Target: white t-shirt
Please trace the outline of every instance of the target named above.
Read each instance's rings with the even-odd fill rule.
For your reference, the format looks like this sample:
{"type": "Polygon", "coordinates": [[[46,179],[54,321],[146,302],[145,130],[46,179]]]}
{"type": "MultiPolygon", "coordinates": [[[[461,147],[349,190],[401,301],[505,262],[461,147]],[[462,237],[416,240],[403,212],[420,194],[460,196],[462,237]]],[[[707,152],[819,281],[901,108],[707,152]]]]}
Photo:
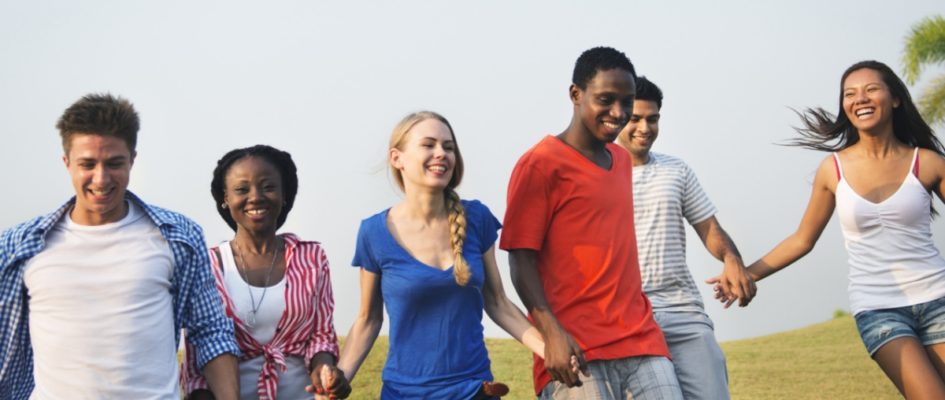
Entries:
{"type": "Polygon", "coordinates": [[[180,399],[172,304],[170,289],[174,266],[173,254],[157,227],[139,207],[128,201],[129,213],[120,221],[98,226],[84,226],[73,222],[67,213],[46,236],[46,248],[25,264],[24,281],[29,297],[29,327],[34,356],[35,388],[30,399],[180,399]]]}
{"type": "Polygon", "coordinates": [[[704,221],[716,214],[716,209],[702,189],[695,174],[683,160],[672,156],[651,152],[647,164],[633,167],[633,201],[639,260],[643,288],[655,311],[703,311],[703,300],[686,263],[686,236],[684,218],[691,226],[704,221]]]}
{"type": "MultiPolygon", "coordinates": [[[[256,341],[264,345],[269,343],[275,335],[277,326],[285,311],[285,273],[279,282],[267,288],[252,286],[245,281],[237,268],[230,243],[225,242],[218,247],[222,258],[224,286],[239,318],[247,325],[252,320],[253,300],[257,309],[255,315],[255,324],[247,327],[250,334],[256,341]]],[[[277,390],[279,399],[301,400],[312,398],[312,394],[305,392],[304,388],[311,383],[304,360],[300,357],[286,356],[285,361],[288,369],[284,372],[278,370],[279,384],[277,390]]],[[[240,385],[240,399],[245,400],[254,400],[258,398],[257,385],[264,362],[263,355],[255,358],[241,361],[239,365],[240,385]]]]}

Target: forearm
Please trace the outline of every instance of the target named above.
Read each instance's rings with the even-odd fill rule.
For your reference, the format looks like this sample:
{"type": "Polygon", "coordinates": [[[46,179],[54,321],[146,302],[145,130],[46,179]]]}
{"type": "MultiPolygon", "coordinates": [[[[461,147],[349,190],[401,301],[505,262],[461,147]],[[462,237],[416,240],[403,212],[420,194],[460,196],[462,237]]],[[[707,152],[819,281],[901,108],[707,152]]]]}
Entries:
{"type": "Polygon", "coordinates": [[[811,251],[814,246],[799,238],[795,234],[785,239],[767,254],[763,257],[749,266],[748,271],[753,280],[758,281],[790,265],[811,251]]]}
{"type": "Polygon", "coordinates": [[[315,370],[319,365],[335,365],[336,360],[334,355],[329,352],[317,352],[312,358],[309,364],[308,368],[310,372],[315,370]]]}
{"type": "Polygon", "coordinates": [[[223,354],[208,362],[203,369],[203,375],[214,396],[218,400],[234,400],[238,399],[239,390],[238,373],[238,360],[233,354],[223,354]]]}
{"type": "Polygon", "coordinates": [[[540,333],[525,317],[521,310],[512,303],[508,298],[503,296],[503,299],[492,303],[486,303],[485,310],[491,319],[504,330],[534,353],[541,357],[544,357],[544,342],[540,333]]]}
{"type": "Polygon", "coordinates": [[[531,316],[535,327],[539,330],[544,337],[550,334],[555,334],[562,329],[547,300],[541,280],[537,270],[537,252],[530,250],[513,250],[510,254],[510,266],[512,281],[517,293],[531,316]]]}
{"type": "Polygon", "coordinates": [[[370,318],[359,318],[354,323],[346,339],[338,362],[337,367],[342,370],[349,381],[353,381],[355,376],[374,344],[381,328],[383,321],[370,318]]]}

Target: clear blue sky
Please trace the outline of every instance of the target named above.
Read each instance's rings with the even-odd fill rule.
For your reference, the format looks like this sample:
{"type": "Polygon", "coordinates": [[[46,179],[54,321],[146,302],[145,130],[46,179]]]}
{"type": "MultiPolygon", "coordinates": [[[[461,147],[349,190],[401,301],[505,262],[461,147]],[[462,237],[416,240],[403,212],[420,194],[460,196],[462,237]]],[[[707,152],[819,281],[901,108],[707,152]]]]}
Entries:
{"type": "MultiPolygon", "coordinates": [[[[216,213],[209,189],[212,168],[224,151],[263,142],[291,151],[298,163],[301,182],[299,196],[285,229],[324,243],[333,264],[337,330],[345,335],[358,308],[357,271],[349,266],[359,220],[397,202],[400,196],[385,174],[385,148],[390,130],[403,114],[420,109],[438,110],[451,120],[466,159],[467,173],[460,195],[482,200],[502,219],[508,176],[519,155],[546,134],[562,132],[572,116],[567,94],[573,62],[583,49],[605,44],[625,51],[640,72],[661,86],[665,94],[661,134],[653,150],[680,156],[690,163],[719,209],[718,217],[750,263],[795,229],[808,199],[813,170],[824,154],[774,145],[794,136],[791,126],[799,121],[790,109],[817,106],[836,111],[840,74],[850,63],[875,58],[899,70],[903,39],[911,25],[925,16],[945,13],[942,1],[798,1],[643,2],[497,1],[471,2],[192,2],[53,1],[0,3],[0,116],[0,167],[7,171],[0,224],[3,228],[55,208],[72,194],[54,124],[62,110],[85,93],[108,91],[134,101],[143,121],[130,188],[150,202],[186,213],[204,226],[211,245],[232,237],[216,213]]],[[[721,341],[792,329],[828,319],[835,309],[847,309],[846,257],[838,227],[832,221],[815,250],[795,266],[761,283],[758,299],[747,309],[722,310],[712,302],[708,307],[721,341]]],[[[690,230],[689,262],[699,281],[718,272],[722,265],[710,258],[690,230]]],[[[487,335],[505,335],[489,321],[487,335]]],[[[505,252],[497,253],[501,269],[507,272],[505,252]]],[[[935,235],[942,237],[942,218],[935,221],[935,235]]],[[[505,273],[508,294],[518,301],[505,273]]]]}

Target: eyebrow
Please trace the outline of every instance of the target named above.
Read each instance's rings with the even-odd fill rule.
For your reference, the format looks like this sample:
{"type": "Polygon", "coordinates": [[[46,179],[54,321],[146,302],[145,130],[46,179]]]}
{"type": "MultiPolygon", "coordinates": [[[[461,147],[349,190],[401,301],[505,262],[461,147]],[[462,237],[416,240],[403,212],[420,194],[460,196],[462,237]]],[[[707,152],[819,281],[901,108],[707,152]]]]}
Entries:
{"type": "MultiPolygon", "coordinates": [[[[128,157],[121,155],[105,159],[104,162],[124,161],[128,160],[128,157]]],[[[98,158],[93,157],[77,157],[77,160],[81,162],[90,161],[98,162],[98,158]]]]}

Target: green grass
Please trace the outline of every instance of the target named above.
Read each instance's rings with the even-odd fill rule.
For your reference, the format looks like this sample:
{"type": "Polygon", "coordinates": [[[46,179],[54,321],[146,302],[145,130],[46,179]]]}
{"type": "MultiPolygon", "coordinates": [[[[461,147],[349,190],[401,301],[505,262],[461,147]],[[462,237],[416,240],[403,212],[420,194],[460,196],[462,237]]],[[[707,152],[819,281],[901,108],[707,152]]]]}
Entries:
{"type": "MultiPolygon", "coordinates": [[[[728,362],[728,368],[732,398],[738,400],[791,399],[892,399],[901,398],[892,384],[867,354],[861,343],[852,316],[840,315],[829,321],[800,329],[757,338],[722,343],[728,362]]],[[[533,399],[531,373],[532,360],[528,351],[512,339],[487,339],[487,345],[496,379],[509,385],[512,391],[504,399],[533,399]]],[[[374,348],[361,368],[353,385],[352,399],[379,399],[381,372],[388,346],[387,337],[379,337],[374,348]]]]}

